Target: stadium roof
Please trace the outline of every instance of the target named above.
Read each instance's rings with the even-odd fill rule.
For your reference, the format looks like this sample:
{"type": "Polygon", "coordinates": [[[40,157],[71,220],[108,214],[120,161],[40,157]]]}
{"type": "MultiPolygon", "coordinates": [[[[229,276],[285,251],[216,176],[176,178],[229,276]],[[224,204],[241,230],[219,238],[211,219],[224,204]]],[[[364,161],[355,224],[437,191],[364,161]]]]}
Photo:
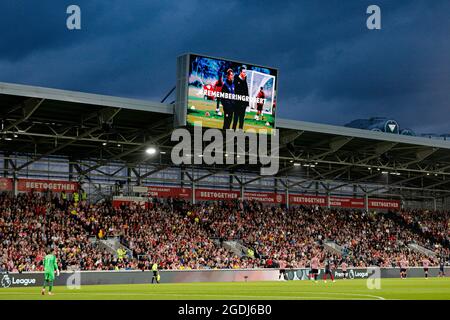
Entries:
{"type": "MultiPolygon", "coordinates": [[[[35,161],[51,155],[64,155],[75,161],[94,160],[98,163],[79,172],[85,174],[113,160],[125,161],[130,167],[143,161],[152,161],[159,170],[171,166],[170,155],[174,105],[156,102],[6,83],[0,83],[0,112],[2,120],[2,138],[0,148],[6,155],[27,154],[32,156],[29,161],[13,169],[18,172],[35,161]],[[155,145],[166,153],[152,160],[143,152],[148,145],[155,145]]],[[[388,191],[394,194],[419,191],[424,197],[448,195],[450,178],[450,141],[394,134],[337,126],[284,119],[276,119],[276,125],[280,132],[280,169],[277,177],[289,177],[293,185],[308,181],[316,181],[323,184],[327,181],[342,181],[342,184],[357,184],[362,188],[362,184],[389,185],[388,191]]],[[[258,174],[259,168],[232,166],[228,168],[218,166],[207,169],[212,173],[204,176],[210,176],[220,172],[242,170],[258,174]]],[[[366,192],[374,192],[381,187],[375,188],[366,192]]]]}

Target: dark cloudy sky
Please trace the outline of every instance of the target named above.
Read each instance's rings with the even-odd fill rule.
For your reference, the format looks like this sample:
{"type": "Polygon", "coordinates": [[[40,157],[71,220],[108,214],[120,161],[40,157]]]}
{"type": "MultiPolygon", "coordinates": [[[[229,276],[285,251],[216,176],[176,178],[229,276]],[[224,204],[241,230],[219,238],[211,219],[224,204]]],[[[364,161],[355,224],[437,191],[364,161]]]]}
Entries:
{"type": "Polygon", "coordinates": [[[245,1],[142,1],[109,0],[105,1],[57,0],[1,0],[0,8],[0,81],[26,84],[152,100],[160,100],[175,83],[175,68],[176,56],[189,51],[276,67],[280,70],[278,116],[285,118],[342,125],[353,119],[374,116],[384,116],[397,119],[401,127],[409,127],[418,132],[450,133],[450,0],[407,1],[397,0],[344,0],[276,1],[249,0],[245,1]],[[71,4],[80,5],[82,13],[82,31],[69,31],[66,27],[66,7],[71,4]],[[366,9],[371,3],[381,6],[382,30],[368,30],[366,26],[366,9]]]}

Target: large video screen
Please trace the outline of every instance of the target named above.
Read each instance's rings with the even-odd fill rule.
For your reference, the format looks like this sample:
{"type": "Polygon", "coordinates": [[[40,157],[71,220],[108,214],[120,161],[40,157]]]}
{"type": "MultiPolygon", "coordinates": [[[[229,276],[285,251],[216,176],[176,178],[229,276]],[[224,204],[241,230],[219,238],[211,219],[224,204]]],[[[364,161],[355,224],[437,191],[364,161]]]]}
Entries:
{"type": "Polygon", "coordinates": [[[275,127],[276,96],[277,88],[277,69],[203,56],[190,54],[188,61],[187,116],[186,121],[188,125],[196,125],[199,121],[203,127],[223,129],[241,129],[245,131],[252,129],[260,133],[263,128],[270,134],[275,127]]]}

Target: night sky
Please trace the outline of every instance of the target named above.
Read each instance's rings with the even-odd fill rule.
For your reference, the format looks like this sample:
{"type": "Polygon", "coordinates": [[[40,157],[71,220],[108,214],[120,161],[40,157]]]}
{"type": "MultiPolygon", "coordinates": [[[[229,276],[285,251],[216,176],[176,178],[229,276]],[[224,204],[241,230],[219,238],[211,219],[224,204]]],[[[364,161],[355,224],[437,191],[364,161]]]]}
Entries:
{"type": "Polygon", "coordinates": [[[277,1],[99,1],[1,0],[0,5],[0,81],[159,101],[175,84],[176,56],[188,52],[192,52],[244,61],[279,68],[278,117],[340,125],[355,119],[382,116],[398,120],[401,128],[408,127],[419,133],[450,133],[450,0],[409,1],[321,0],[283,2],[277,1]],[[66,7],[74,3],[81,7],[82,30],[70,31],[66,28],[66,7]],[[380,5],[382,30],[368,30],[366,26],[366,8],[372,4],[380,5]]]}

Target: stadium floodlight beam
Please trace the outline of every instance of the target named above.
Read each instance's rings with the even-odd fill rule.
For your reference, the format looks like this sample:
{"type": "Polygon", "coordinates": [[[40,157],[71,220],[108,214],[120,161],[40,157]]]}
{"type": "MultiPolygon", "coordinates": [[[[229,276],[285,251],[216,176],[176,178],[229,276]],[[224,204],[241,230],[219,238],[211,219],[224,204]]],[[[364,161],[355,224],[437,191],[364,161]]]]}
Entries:
{"type": "Polygon", "coordinates": [[[148,155],[153,155],[157,152],[156,148],[152,147],[148,147],[145,151],[148,155]]]}
{"type": "Polygon", "coordinates": [[[293,165],[296,166],[300,166],[302,164],[298,163],[294,163],[293,165]]]}

